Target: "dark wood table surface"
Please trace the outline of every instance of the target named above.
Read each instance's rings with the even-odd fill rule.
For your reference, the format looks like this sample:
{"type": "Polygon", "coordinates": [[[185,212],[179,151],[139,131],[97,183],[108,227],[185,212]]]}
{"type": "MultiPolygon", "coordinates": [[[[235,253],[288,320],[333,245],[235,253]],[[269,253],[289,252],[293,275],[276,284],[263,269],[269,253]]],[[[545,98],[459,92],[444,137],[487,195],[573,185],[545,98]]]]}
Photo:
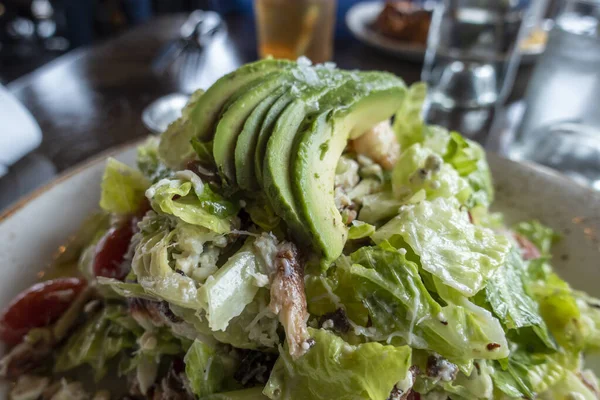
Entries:
{"type": "MultiPolygon", "coordinates": [[[[184,90],[175,76],[155,74],[150,67],[150,63],[163,46],[175,37],[186,15],[173,15],[159,18],[97,46],[72,51],[37,70],[10,83],[7,88],[30,110],[43,131],[43,140],[40,147],[10,168],[9,174],[0,179],[0,209],[66,169],[106,149],[143,137],[149,133],[141,121],[142,110],[154,100],[163,95],[184,90]]],[[[208,58],[204,69],[209,81],[241,64],[257,59],[254,24],[250,17],[230,16],[227,20],[229,35],[220,45],[221,49],[208,58]]],[[[342,68],[387,70],[404,78],[408,84],[419,80],[422,64],[404,61],[364,45],[353,39],[336,40],[334,61],[342,68]]],[[[468,118],[461,112],[441,117],[443,123],[479,138],[489,130],[492,114],[490,110],[479,110],[475,116],[468,118]],[[471,130],[464,122],[477,125],[471,130]]]]}

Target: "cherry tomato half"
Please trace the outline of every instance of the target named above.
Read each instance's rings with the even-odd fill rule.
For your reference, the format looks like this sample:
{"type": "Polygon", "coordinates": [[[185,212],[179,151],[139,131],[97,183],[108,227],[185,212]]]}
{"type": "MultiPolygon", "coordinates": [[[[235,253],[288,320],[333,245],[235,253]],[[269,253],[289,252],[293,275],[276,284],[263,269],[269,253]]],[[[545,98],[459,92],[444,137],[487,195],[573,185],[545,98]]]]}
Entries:
{"type": "Polygon", "coordinates": [[[35,284],[17,295],[3,311],[0,318],[0,339],[8,344],[15,345],[22,341],[23,337],[32,329],[48,326],[56,321],[66,310],[79,293],[86,287],[87,282],[79,278],[60,278],[35,284]]]}
{"type": "Polygon", "coordinates": [[[118,227],[113,227],[101,238],[96,247],[96,252],[93,265],[93,272],[96,277],[100,276],[109,278],[113,278],[121,280],[125,278],[129,271],[123,264],[124,258],[127,251],[134,232],[132,221],[128,221],[118,227]]]}

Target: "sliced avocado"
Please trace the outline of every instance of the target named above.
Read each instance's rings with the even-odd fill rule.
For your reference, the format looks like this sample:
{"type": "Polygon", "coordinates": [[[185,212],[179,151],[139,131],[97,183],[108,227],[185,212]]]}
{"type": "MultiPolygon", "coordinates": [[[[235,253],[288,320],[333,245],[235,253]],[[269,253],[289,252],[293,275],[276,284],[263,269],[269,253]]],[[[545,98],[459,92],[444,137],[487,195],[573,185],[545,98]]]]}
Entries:
{"type": "Polygon", "coordinates": [[[399,108],[406,92],[406,86],[402,80],[390,74],[374,72],[360,74],[362,79],[349,81],[341,88],[322,99],[322,112],[315,116],[310,125],[299,137],[291,162],[291,178],[295,199],[302,221],[309,228],[314,247],[321,250],[327,261],[332,261],[341,255],[347,238],[347,229],[335,204],[334,197],[334,188],[335,172],[338,161],[349,139],[358,137],[375,124],[391,117],[399,108]]]}
{"type": "Polygon", "coordinates": [[[276,90],[282,87],[287,87],[295,80],[291,69],[283,71],[278,71],[265,75],[260,79],[260,83],[253,87],[253,89],[244,93],[234,102],[229,107],[223,114],[216,127],[213,145],[213,154],[216,165],[223,179],[231,185],[236,183],[234,154],[238,136],[242,130],[247,119],[255,108],[265,99],[276,90]]]}
{"type": "Polygon", "coordinates": [[[256,145],[254,156],[254,170],[257,182],[261,188],[263,184],[263,162],[265,157],[266,147],[274,126],[278,118],[288,105],[296,98],[290,89],[279,98],[277,100],[269,110],[263,121],[259,130],[256,145]]]}
{"type": "Polygon", "coordinates": [[[238,137],[235,149],[235,157],[236,179],[238,186],[242,189],[248,191],[256,191],[259,187],[254,168],[254,157],[260,128],[268,112],[273,105],[289,88],[282,86],[262,101],[252,112],[244,124],[242,131],[238,137]]]}
{"type": "Polygon", "coordinates": [[[177,125],[177,129],[169,129],[164,133],[159,146],[159,155],[166,165],[174,169],[180,168],[183,162],[193,157],[194,153],[189,141],[195,137],[202,141],[210,141],[214,133],[214,128],[221,110],[231,95],[235,93],[242,86],[271,72],[296,65],[295,62],[285,60],[267,59],[245,65],[217,80],[198,100],[189,111],[188,119],[183,126],[177,125]]]}
{"type": "Polygon", "coordinates": [[[322,67],[313,68],[319,79],[312,79],[313,85],[303,89],[299,97],[288,105],[278,118],[268,142],[263,165],[263,188],[277,214],[284,219],[288,226],[296,235],[298,239],[308,239],[308,231],[298,216],[290,179],[290,161],[295,137],[307,115],[318,111],[320,99],[338,88],[351,78],[351,75],[337,70],[333,70],[322,67]]]}

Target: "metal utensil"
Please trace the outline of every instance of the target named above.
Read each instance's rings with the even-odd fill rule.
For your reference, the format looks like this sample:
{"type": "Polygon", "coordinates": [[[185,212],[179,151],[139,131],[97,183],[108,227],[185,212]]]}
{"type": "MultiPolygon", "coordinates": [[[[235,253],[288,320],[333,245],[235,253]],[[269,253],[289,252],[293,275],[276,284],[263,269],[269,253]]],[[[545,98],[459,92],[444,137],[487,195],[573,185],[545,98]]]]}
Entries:
{"type": "Polygon", "coordinates": [[[175,120],[181,116],[181,111],[187,102],[191,93],[198,88],[198,79],[202,71],[208,47],[217,39],[223,36],[226,32],[226,27],[224,22],[217,12],[197,10],[192,12],[180,29],[179,37],[170,42],[162,48],[152,63],[152,68],[157,74],[173,73],[177,78],[184,93],[174,93],[158,98],[142,111],[142,121],[147,128],[154,133],[161,133],[175,120]]]}
{"type": "Polygon", "coordinates": [[[176,75],[183,87],[188,88],[193,84],[201,69],[204,59],[206,48],[218,37],[222,36],[226,30],[224,22],[217,12],[197,10],[192,12],[186,21],[181,27],[179,37],[167,44],[159,53],[152,63],[152,68],[156,73],[163,74],[167,72],[171,67],[174,67],[172,72],[176,75]]]}

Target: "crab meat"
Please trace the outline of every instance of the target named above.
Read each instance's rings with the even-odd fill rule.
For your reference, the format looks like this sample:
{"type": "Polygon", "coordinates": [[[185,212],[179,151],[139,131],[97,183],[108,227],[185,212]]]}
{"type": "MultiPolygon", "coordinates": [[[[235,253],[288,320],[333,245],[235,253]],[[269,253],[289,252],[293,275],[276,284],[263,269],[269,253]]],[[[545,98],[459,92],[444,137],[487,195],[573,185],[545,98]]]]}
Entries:
{"type": "Polygon", "coordinates": [[[272,280],[270,310],[278,316],[279,320],[284,327],[290,354],[293,358],[298,358],[312,346],[307,327],[308,316],[306,297],[304,289],[304,272],[303,267],[298,260],[298,254],[296,246],[292,243],[286,242],[281,245],[275,261],[276,271],[272,280]]]}
{"type": "Polygon", "coordinates": [[[391,170],[399,157],[400,150],[400,146],[397,140],[389,119],[379,123],[359,137],[351,142],[351,146],[357,154],[366,156],[380,165],[387,170],[391,170]]]}

